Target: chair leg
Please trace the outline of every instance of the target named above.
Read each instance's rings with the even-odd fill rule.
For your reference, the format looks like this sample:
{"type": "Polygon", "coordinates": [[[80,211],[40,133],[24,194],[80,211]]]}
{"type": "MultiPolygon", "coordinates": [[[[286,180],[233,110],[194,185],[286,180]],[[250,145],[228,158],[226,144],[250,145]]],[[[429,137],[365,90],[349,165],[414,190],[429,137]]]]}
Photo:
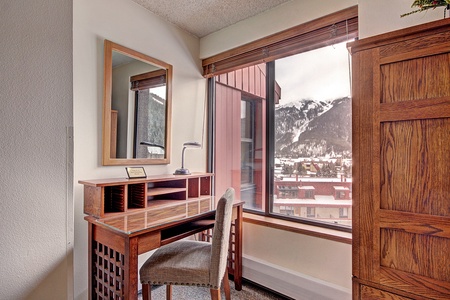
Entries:
{"type": "Polygon", "coordinates": [[[166,284],[166,300],[172,300],[172,285],[168,284],[167,286],[166,284]]]}
{"type": "Polygon", "coordinates": [[[151,285],[149,284],[142,284],[142,294],[143,300],[151,300],[151,285]]]}
{"type": "Polygon", "coordinates": [[[230,284],[229,279],[228,272],[226,269],[225,274],[223,280],[223,284],[225,295],[226,300],[231,300],[230,291],[230,284]]]}
{"type": "Polygon", "coordinates": [[[221,289],[210,289],[211,296],[211,300],[219,300],[221,299],[220,290],[221,289]]]}

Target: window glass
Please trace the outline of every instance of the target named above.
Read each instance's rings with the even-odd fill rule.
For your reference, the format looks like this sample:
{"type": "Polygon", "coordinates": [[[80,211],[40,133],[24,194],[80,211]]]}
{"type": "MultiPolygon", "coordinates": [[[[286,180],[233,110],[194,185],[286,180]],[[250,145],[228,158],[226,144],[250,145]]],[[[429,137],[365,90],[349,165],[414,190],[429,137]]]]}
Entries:
{"type": "MultiPolygon", "coordinates": [[[[164,145],[166,128],[165,127],[166,103],[166,86],[162,87],[152,87],[135,91],[135,126],[128,126],[131,128],[135,128],[134,137],[133,158],[154,158],[156,159],[165,157],[164,145]],[[143,142],[150,143],[146,145],[140,144],[143,142]]],[[[130,117],[130,121],[134,118],[130,117]]]]}
{"type": "Polygon", "coordinates": [[[236,189],[236,198],[245,201],[244,210],[301,222],[315,222],[321,226],[331,226],[351,230],[351,171],[352,161],[351,138],[351,112],[349,58],[346,42],[305,52],[263,64],[247,67],[216,76],[210,82],[215,92],[212,98],[214,110],[213,166],[215,193],[220,195],[230,186],[236,189]],[[272,98],[266,98],[266,86],[272,98]]]}
{"type": "Polygon", "coordinates": [[[274,138],[274,160],[273,189],[271,213],[285,215],[294,218],[307,218],[312,220],[345,226],[351,226],[351,170],[352,163],[351,135],[351,113],[349,57],[345,42],[280,59],[275,61],[275,80],[281,91],[279,101],[275,103],[274,138]],[[290,209],[285,209],[288,204],[290,209]]]}

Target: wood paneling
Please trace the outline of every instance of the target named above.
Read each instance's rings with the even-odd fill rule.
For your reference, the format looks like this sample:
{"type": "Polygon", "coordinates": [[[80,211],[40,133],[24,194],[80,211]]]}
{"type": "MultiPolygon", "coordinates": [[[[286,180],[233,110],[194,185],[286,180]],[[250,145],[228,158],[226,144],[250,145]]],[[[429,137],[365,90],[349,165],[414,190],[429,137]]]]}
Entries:
{"type": "Polygon", "coordinates": [[[450,216],[450,198],[448,193],[449,189],[450,167],[442,162],[450,162],[450,118],[443,119],[433,119],[382,123],[381,136],[382,145],[381,150],[382,179],[381,190],[381,208],[401,211],[435,215],[450,216]]]}
{"type": "Polygon", "coordinates": [[[382,229],[380,241],[383,246],[381,253],[381,266],[388,268],[413,274],[423,276],[442,281],[450,281],[450,265],[442,265],[442,257],[445,257],[450,249],[450,240],[446,238],[435,237],[424,234],[419,234],[404,232],[399,230],[387,229],[382,229]]]}
{"type": "Polygon", "coordinates": [[[448,78],[450,78],[450,53],[429,56],[386,64],[381,66],[381,90],[382,94],[381,103],[389,103],[412,100],[437,98],[450,96],[450,84],[448,84],[448,78]]]}
{"type": "Polygon", "coordinates": [[[384,291],[367,286],[362,286],[361,291],[361,299],[370,300],[388,299],[393,300],[409,300],[412,298],[408,298],[404,297],[384,291]]]}
{"type": "Polygon", "coordinates": [[[353,153],[354,157],[353,182],[353,257],[354,299],[450,299],[450,92],[450,19],[419,26],[351,43],[353,79],[353,153]]]}

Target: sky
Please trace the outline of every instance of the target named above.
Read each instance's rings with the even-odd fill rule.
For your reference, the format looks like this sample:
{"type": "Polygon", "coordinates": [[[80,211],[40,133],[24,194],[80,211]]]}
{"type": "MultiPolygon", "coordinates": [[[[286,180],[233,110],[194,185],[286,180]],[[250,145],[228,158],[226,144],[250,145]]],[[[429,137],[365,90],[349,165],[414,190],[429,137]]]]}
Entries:
{"type": "Polygon", "coordinates": [[[318,101],[334,99],[341,97],[350,96],[349,57],[345,42],[334,45],[321,48],[285,58],[276,60],[275,65],[275,78],[281,88],[281,95],[280,104],[284,104],[302,99],[310,99],[318,101]]]}

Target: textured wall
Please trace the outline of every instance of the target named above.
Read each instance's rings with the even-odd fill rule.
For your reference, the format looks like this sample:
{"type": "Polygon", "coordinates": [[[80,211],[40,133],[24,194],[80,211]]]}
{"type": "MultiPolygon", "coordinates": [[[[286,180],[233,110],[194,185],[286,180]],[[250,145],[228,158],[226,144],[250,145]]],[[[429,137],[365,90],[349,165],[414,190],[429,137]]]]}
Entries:
{"type": "Polygon", "coordinates": [[[72,200],[71,174],[72,169],[66,160],[72,160],[70,148],[66,147],[66,128],[72,127],[72,0],[0,1],[0,179],[0,266],[0,299],[66,299],[71,289],[71,232],[73,225],[70,219],[72,200]]]}

